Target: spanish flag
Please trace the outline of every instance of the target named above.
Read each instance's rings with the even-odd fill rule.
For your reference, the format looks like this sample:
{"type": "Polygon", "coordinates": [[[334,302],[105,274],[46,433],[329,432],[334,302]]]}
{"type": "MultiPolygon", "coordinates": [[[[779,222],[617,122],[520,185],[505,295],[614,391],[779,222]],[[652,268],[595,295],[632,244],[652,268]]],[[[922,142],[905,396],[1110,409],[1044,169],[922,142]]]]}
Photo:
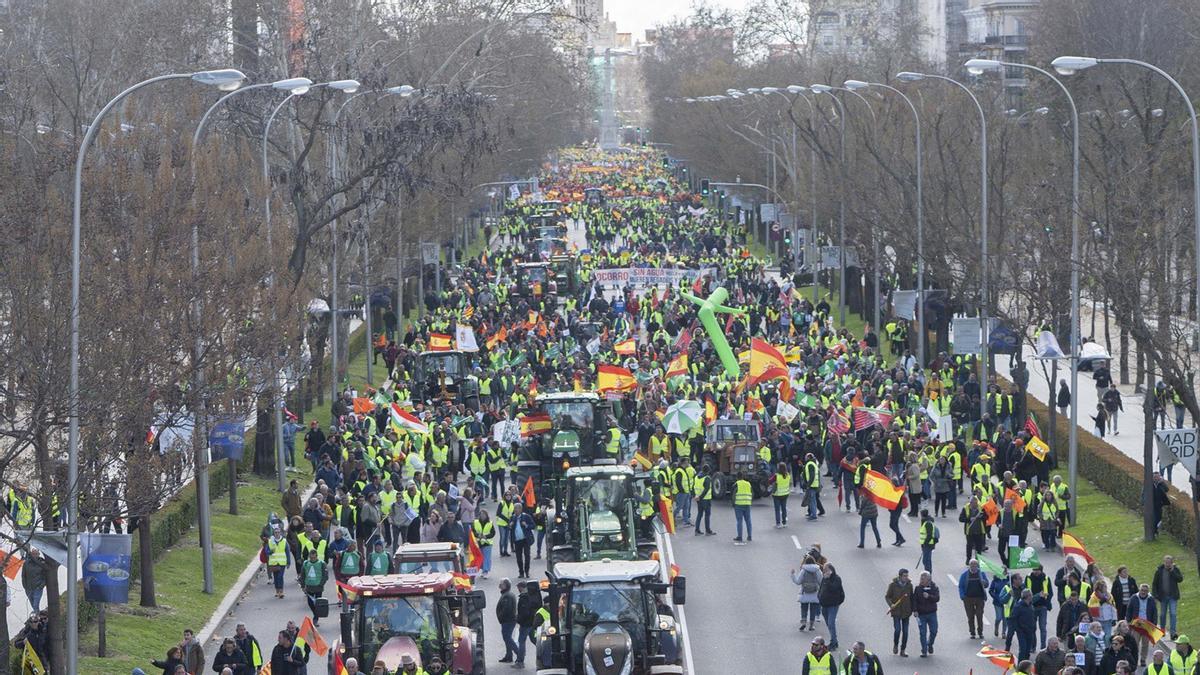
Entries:
{"type": "Polygon", "coordinates": [[[637,388],[637,381],[632,372],[627,369],[617,366],[606,364],[598,365],[597,374],[597,390],[602,391],[631,391],[637,388]]]}
{"type": "Polygon", "coordinates": [[[668,497],[660,497],[658,505],[658,511],[660,517],[668,534],[675,534],[675,526],[671,501],[668,497]]]}
{"type": "Polygon", "coordinates": [[[483,563],[483,554],[472,528],[468,528],[467,568],[481,568],[483,563]]]}
{"type": "Polygon", "coordinates": [[[869,469],[864,477],[863,486],[869,498],[879,506],[889,510],[894,509],[899,505],[905,491],[905,487],[895,487],[889,478],[882,474],[869,469]]]}
{"type": "Polygon", "coordinates": [[[520,419],[520,434],[522,438],[526,438],[548,432],[552,430],[552,421],[549,415],[545,413],[539,413],[522,416],[520,419]]]}
{"type": "Polygon", "coordinates": [[[753,384],[765,380],[788,376],[788,371],[785,359],[778,349],[765,341],[758,338],[752,338],[749,359],[749,382],[753,384]]]}
{"type": "Polygon", "coordinates": [[[716,404],[710,396],[705,396],[705,413],[704,418],[705,424],[711,424],[717,419],[718,411],[716,404]]]}
{"type": "Polygon", "coordinates": [[[1081,540],[1068,532],[1064,531],[1062,533],[1064,555],[1069,555],[1074,554],[1079,556],[1084,559],[1087,563],[1094,563],[1094,559],[1086,550],[1081,540]]]}
{"type": "Polygon", "coordinates": [[[636,354],[637,348],[636,341],[632,338],[614,344],[614,351],[619,354],[624,355],[631,355],[636,354]]]}
{"type": "Polygon", "coordinates": [[[685,352],[672,360],[669,364],[665,375],[667,379],[679,376],[683,376],[687,375],[688,369],[688,356],[685,352]]]}
{"type": "Polygon", "coordinates": [[[450,335],[435,333],[431,333],[429,337],[428,346],[428,351],[448,351],[452,350],[453,344],[453,340],[450,335]]]}
{"type": "Polygon", "coordinates": [[[339,650],[334,653],[333,664],[333,669],[332,671],[334,675],[345,675],[349,672],[345,666],[339,650]]]}
{"type": "Polygon", "coordinates": [[[506,339],[507,337],[507,329],[505,326],[501,326],[499,330],[486,340],[485,344],[489,350],[495,349],[498,343],[506,339]]]}
{"type": "Polygon", "coordinates": [[[1165,636],[1165,631],[1149,620],[1139,618],[1135,618],[1129,622],[1129,627],[1147,639],[1152,646],[1156,644],[1165,636]]]}

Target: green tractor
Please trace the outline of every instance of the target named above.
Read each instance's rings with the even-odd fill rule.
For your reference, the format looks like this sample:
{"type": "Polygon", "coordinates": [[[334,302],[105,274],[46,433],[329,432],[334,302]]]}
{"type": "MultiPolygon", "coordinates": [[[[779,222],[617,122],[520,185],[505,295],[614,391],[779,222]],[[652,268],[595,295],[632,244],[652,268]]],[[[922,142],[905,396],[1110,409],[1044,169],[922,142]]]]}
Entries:
{"type": "Polygon", "coordinates": [[[547,561],[550,571],[558,562],[575,562],[601,559],[622,560],[650,560],[659,549],[652,524],[644,525],[638,515],[648,475],[636,474],[628,465],[605,465],[570,467],[557,482],[555,519],[550,528],[547,561]]]}
{"type": "Polygon", "coordinates": [[[594,392],[557,392],[538,395],[532,413],[544,413],[550,417],[552,426],[550,431],[525,440],[519,448],[515,482],[522,487],[531,476],[539,494],[550,494],[547,490],[553,489],[548,482],[560,477],[568,466],[588,466],[598,463],[612,464],[616,462],[606,452],[609,435],[609,421],[612,416],[612,405],[594,392]]]}

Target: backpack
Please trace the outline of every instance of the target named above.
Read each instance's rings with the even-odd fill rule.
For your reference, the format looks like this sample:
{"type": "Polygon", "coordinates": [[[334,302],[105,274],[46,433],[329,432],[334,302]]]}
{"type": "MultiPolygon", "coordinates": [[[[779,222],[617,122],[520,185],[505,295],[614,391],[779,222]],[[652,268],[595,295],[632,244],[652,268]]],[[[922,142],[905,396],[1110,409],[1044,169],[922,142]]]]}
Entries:
{"type": "Polygon", "coordinates": [[[820,586],[820,578],[818,574],[809,570],[805,570],[801,572],[801,581],[800,586],[802,594],[814,594],[818,593],[820,586]]]}

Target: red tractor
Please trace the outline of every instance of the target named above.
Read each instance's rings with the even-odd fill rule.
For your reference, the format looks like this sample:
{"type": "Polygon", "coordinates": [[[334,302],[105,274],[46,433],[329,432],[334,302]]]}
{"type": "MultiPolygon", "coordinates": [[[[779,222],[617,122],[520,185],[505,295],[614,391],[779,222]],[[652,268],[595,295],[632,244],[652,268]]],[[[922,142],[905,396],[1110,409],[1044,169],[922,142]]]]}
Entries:
{"type": "Polygon", "coordinates": [[[468,581],[447,571],[423,574],[395,574],[352,577],[347,583],[345,604],[339,618],[341,635],[331,654],[330,672],[332,673],[332,654],[340,653],[342,661],[354,657],[361,665],[383,661],[390,672],[399,669],[403,655],[410,655],[421,668],[436,656],[446,664],[449,672],[481,675],[485,674],[483,613],[486,603],[483,591],[472,589],[468,581]]]}

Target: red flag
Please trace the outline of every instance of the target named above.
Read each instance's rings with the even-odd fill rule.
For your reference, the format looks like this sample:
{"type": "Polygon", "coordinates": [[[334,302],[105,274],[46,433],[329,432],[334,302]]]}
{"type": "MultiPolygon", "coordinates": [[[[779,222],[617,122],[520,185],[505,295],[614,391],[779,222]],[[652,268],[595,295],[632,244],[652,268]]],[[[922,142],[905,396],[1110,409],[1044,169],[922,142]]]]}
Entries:
{"type": "MultiPolygon", "coordinates": [[[[334,675],[346,675],[348,671],[344,664],[340,652],[335,652],[333,660],[333,671],[334,675]]],[[[267,665],[269,668],[269,662],[267,665]]]]}
{"type": "Polygon", "coordinates": [[[1028,413],[1024,426],[1024,429],[1029,433],[1031,437],[1041,437],[1041,433],[1036,421],[1031,413],[1028,413]]]}
{"type": "Polygon", "coordinates": [[[522,492],[524,502],[526,507],[531,509],[536,506],[536,496],[532,478],[532,476],[528,476],[522,492]]]}
{"type": "Polygon", "coordinates": [[[21,569],[24,563],[23,559],[14,552],[3,553],[4,559],[3,576],[11,581],[15,580],[21,569]]]}
{"type": "Polygon", "coordinates": [[[689,349],[692,341],[692,334],[690,328],[686,328],[680,331],[680,335],[676,338],[674,346],[675,350],[682,353],[686,353],[689,349]]]}
{"type": "Polygon", "coordinates": [[[675,534],[675,526],[671,502],[667,497],[660,497],[658,507],[659,515],[668,534],[675,534]]]}

